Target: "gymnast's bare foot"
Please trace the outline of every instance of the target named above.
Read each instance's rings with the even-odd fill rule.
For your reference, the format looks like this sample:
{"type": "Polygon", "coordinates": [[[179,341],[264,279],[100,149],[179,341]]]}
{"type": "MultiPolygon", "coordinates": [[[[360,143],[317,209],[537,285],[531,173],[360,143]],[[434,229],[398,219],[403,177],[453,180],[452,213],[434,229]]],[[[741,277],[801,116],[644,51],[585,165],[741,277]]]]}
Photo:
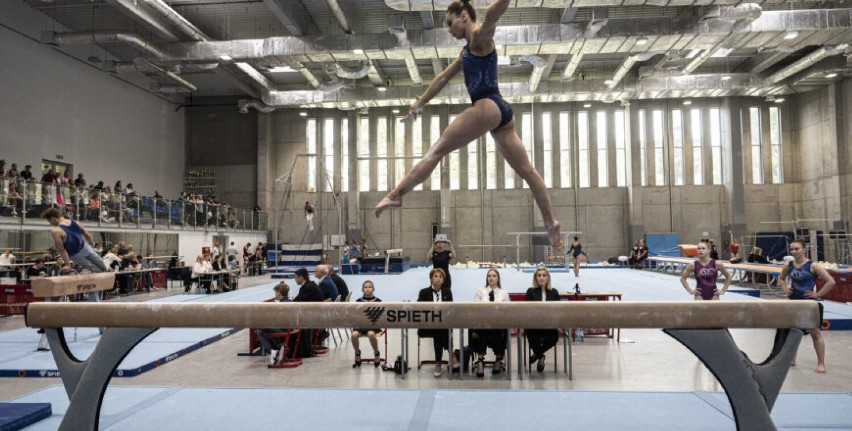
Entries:
{"type": "Polygon", "coordinates": [[[546,225],[549,238],[551,243],[556,250],[562,250],[564,245],[562,239],[561,230],[561,226],[558,221],[554,220],[553,224],[548,226],[546,225]]]}
{"type": "Polygon", "coordinates": [[[386,208],[390,208],[401,207],[402,203],[401,199],[391,199],[389,194],[383,198],[377,205],[374,210],[377,219],[386,208]]]}
{"type": "Polygon", "coordinates": [[[816,369],[816,373],[824,374],[826,371],[825,367],[823,364],[819,364],[816,369]]]}

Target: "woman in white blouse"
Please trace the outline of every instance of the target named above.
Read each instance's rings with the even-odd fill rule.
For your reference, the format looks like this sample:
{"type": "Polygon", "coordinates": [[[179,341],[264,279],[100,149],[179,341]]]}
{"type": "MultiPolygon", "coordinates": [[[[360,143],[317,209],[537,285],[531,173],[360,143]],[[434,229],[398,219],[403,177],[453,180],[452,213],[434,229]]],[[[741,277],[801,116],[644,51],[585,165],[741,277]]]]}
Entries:
{"type": "MultiPolygon", "coordinates": [[[[473,350],[477,355],[477,359],[475,363],[475,368],[477,377],[484,377],[484,359],[487,348],[491,348],[494,353],[496,358],[492,370],[492,374],[499,374],[505,370],[504,360],[503,360],[507,344],[507,331],[503,329],[471,329],[470,334],[471,346],[473,350]]],[[[475,293],[474,302],[506,302],[510,301],[508,293],[501,288],[500,273],[495,269],[491,269],[487,272],[486,279],[486,285],[478,289],[475,293]]]]}
{"type": "Polygon", "coordinates": [[[212,266],[206,259],[204,255],[198,255],[195,263],[193,264],[191,276],[194,282],[199,282],[199,288],[205,289],[205,292],[209,293],[210,289],[211,280],[201,280],[200,277],[202,274],[206,274],[212,271],[212,266]]]}

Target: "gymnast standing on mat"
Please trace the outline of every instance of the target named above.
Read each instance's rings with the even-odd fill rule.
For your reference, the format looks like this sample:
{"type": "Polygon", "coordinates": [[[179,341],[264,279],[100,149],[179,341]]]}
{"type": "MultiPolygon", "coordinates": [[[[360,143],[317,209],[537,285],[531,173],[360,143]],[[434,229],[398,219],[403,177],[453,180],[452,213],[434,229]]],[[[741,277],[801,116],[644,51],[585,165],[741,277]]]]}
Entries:
{"type": "Polygon", "coordinates": [[[698,259],[688,264],[682,274],[680,279],[683,286],[689,294],[693,295],[695,300],[718,300],[721,294],[725,294],[731,282],[732,278],[724,264],[710,257],[710,247],[707,241],[701,241],[697,246],[697,251],[698,259]],[[721,290],[716,289],[716,282],[719,273],[723,274],[725,278],[724,284],[721,290]],[[696,280],[696,286],[693,290],[688,286],[687,277],[693,273],[696,280]]]}
{"type": "Polygon", "coordinates": [[[530,162],[523,144],[515,130],[515,123],[510,105],[500,96],[497,79],[497,54],[493,38],[498,21],[510,4],[509,0],[492,1],[481,23],[476,24],[476,12],[469,0],[451,2],[446,12],[446,23],[450,34],[457,39],[465,39],[467,43],[456,60],[435,77],[424,93],[413,102],[406,120],[415,120],[428,102],[439,93],[454,76],[462,71],[473,104],[452,121],[425,155],[392,191],[385,196],[374,209],[377,218],[386,208],[401,207],[403,195],[428,178],[442,158],[486,133],[490,132],[497,146],[509,164],[527,183],[541,212],[552,245],[558,249],[562,248],[560,224],[554,217],[550,198],[542,178],[530,162]]]}
{"type": "Polygon", "coordinates": [[[566,253],[571,261],[573,266],[573,270],[575,277],[579,277],[579,266],[580,260],[579,256],[582,255],[587,258],[587,254],[582,250],[582,246],[580,242],[578,236],[573,236],[573,242],[570,248],[566,253]]]}
{"type": "MultiPolygon", "coordinates": [[[[807,258],[804,242],[800,240],[793,240],[789,246],[790,253],[794,259],[784,266],[778,278],[779,285],[790,300],[819,300],[829,293],[835,284],[833,277],[818,263],[813,262],[807,258]],[[821,289],[816,290],[816,284],[817,278],[822,279],[824,283],[821,289]],[[786,282],[789,276],[790,285],[786,282]]],[[[825,373],[825,344],[819,328],[807,330],[811,336],[817,356],[818,365],[816,369],[816,373],[825,373]]],[[[823,305],[818,302],[820,313],[820,321],[823,322],[823,305]]],[[[792,364],[795,365],[795,358],[792,364]]]]}

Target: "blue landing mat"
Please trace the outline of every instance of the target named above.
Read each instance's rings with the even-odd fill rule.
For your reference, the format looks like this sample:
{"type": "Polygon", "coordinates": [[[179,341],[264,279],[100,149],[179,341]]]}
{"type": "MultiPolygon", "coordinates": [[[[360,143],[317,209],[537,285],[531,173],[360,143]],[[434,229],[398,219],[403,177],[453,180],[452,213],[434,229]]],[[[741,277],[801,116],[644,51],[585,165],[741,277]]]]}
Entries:
{"type": "MultiPolygon", "coordinates": [[[[467,430],[471,429],[596,430],[731,430],[735,427],[725,394],[712,392],[610,392],[441,390],[292,389],[278,388],[230,389],[115,386],[109,388],[105,396],[100,425],[102,430],[200,429],[211,430],[262,429],[361,430],[467,430]]],[[[773,419],[780,430],[825,430],[852,429],[852,393],[782,393],[775,405],[773,419]]],[[[62,385],[55,385],[18,398],[15,402],[51,402],[55,413],[51,416],[26,430],[55,430],[69,404],[62,385]]]]}
{"type": "Polygon", "coordinates": [[[0,403],[0,431],[16,431],[33,424],[52,415],[51,405],[48,403],[0,403]]]}
{"type": "MultiPolygon", "coordinates": [[[[231,328],[163,328],[150,335],[127,355],[114,373],[113,377],[130,377],[138,375],[242,330],[231,328]]],[[[0,377],[55,377],[59,375],[52,352],[35,352],[39,337],[34,329],[25,328],[11,331],[0,333],[0,377]]],[[[214,295],[180,295],[158,298],[152,302],[258,302],[271,298],[271,286],[265,285],[214,295]]],[[[65,333],[69,348],[74,355],[81,359],[85,359],[91,354],[100,338],[96,328],[65,328],[65,333]]]]}

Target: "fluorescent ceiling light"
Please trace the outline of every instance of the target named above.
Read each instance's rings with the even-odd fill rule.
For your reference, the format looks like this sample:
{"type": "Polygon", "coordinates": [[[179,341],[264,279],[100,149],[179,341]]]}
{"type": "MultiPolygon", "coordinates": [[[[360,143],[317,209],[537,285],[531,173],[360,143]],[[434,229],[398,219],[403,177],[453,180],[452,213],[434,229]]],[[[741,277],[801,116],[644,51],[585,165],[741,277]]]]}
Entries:
{"type": "Polygon", "coordinates": [[[308,115],[308,113],[304,111],[300,111],[302,112],[299,112],[299,115],[303,117],[307,117],[308,115]]]}
{"type": "Polygon", "coordinates": [[[295,72],[297,71],[293,69],[288,66],[277,66],[268,69],[268,72],[273,73],[284,73],[295,72]]]}
{"type": "Polygon", "coordinates": [[[383,92],[387,91],[387,87],[378,87],[378,91],[383,92]]]}
{"type": "Polygon", "coordinates": [[[825,78],[834,78],[838,76],[838,74],[836,73],[829,73],[825,75],[825,78]]]}
{"type": "Polygon", "coordinates": [[[731,76],[729,75],[725,75],[721,77],[721,80],[726,81],[731,79],[731,76]]]}
{"type": "Polygon", "coordinates": [[[794,38],[798,37],[799,33],[796,31],[789,31],[784,35],[783,39],[788,40],[794,39],[794,38]]]}
{"type": "Polygon", "coordinates": [[[398,114],[400,113],[399,109],[393,109],[392,112],[394,114],[398,114]]]}
{"type": "Polygon", "coordinates": [[[583,106],[583,108],[591,108],[592,104],[590,103],[584,103],[583,106]]]}
{"type": "Polygon", "coordinates": [[[687,54],[685,57],[687,59],[691,59],[698,55],[701,51],[700,49],[691,49],[687,54]]]}
{"type": "Polygon", "coordinates": [[[687,106],[692,104],[692,101],[690,100],[684,100],[682,104],[687,106]]]}
{"type": "Polygon", "coordinates": [[[364,54],[364,53],[363,49],[354,49],[351,51],[355,54],[364,54]]]}
{"type": "Polygon", "coordinates": [[[648,43],[648,39],[647,39],[643,37],[641,38],[640,38],[636,41],[636,45],[641,45],[639,46],[645,45],[648,43]]]}
{"type": "Polygon", "coordinates": [[[774,100],[775,103],[781,103],[785,101],[785,98],[781,97],[779,97],[774,100]]]}
{"type": "Polygon", "coordinates": [[[725,48],[721,48],[715,52],[711,57],[715,58],[726,57],[733,51],[733,49],[725,48]]]}
{"type": "Polygon", "coordinates": [[[606,85],[611,85],[613,82],[613,80],[609,79],[607,80],[605,80],[604,83],[606,85]]]}

